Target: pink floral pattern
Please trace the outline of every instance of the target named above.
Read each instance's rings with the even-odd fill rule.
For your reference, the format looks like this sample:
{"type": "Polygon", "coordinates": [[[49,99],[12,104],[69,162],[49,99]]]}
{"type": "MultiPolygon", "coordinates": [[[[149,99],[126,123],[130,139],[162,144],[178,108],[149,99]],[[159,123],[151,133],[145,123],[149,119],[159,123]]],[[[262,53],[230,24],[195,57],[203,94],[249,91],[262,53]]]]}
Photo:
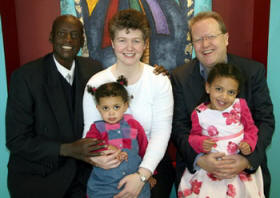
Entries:
{"type": "Polygon", "coordinates": [[[203,111],[204,111],[208,108],[206,104],[202,103],[204,104],[199,105],[197,108],[198,110],[203,111]]]}
{"type": "Polygon", "coordinates": [[[240,173],[239,176],[240,180],[243,181],[252,181],[251,175],[246,173],[246,171],[245,173],[244,171],[240,173]]]}
{"type": "Polygon", "coordinates": [[[230,184],[228,184],[227,188],[228,186],[227,194],[228,196],[234,198],[236,195],[236,191],[234,185],[230,184]]]}
{"type": "Polygon", "coordinates": [[[177,193],[178,197],[179,198],[183,198],[183,192],[182,191],[178,191],[178,195],[177,193]]]}
{"type": "Polygon", "coordinates": [[[236,110],[232,110],[229,112],[225,112],[221,115],[224,115],[222,116],[226,118],[226,125],[229,125],[238,123],[240,119],[240,115],[236,110]]]}
{"type": "Polygon", "coordinates": [[[197,181],[199,180],[193,180],[195,181],[191,181],[191,186],[192,184],[191,190],[193,193],[198,194],[199,194],[202,183],[202,182],[197,181]]]}
{"type": "Polygon", "coordinates": [[[184,197],[186,197],[192,194],[192,190],[190,189],[185,189],[183,192],[184,197]]]}
{"type": "Polygon", "coordinates": [[[217,178],[214,176],[215,175],[211,173],[207,173],[207,176],[213,181],[219,181],[222,180],[217,178]]]}
{"type": "Polygon", "coordinates": [[[208,127],[207,130],[208,134],[210,137],[217,136],[218,136],[219,133],[216,127],[212,125],[208,127]]]}
{"type": "Polygon", "coordinates": [[[238,147],[239,146],[235,143],[231,141],[228,142],[227,150],[229,154],[233,154],[237,153],[238,147]]]}
{"type": "Polygon", "coordinates": [[[200,193],[200,189],[202,185],[202,182],[200,182],[197,180],[192,180],[194,181],[190,181],[191,187],[192,188],[185,188],[184,190],[180,191],[178,191],[178,198],[181,198],[189,196],[193,193],[198,195],[200,193]]]}
{"type": "Polygon", "coordinates": [[[236,102],[233,106],[233,109],[238,112],[240,112],[241,111],[240,102],[236,102]]]}
{"type": "Polygon", "coordinates": [[[192,190],[190,189],[185,189],[182,191],[178,191],[178,198],[183,198],[191,195],[192,194],[192,190]]]}

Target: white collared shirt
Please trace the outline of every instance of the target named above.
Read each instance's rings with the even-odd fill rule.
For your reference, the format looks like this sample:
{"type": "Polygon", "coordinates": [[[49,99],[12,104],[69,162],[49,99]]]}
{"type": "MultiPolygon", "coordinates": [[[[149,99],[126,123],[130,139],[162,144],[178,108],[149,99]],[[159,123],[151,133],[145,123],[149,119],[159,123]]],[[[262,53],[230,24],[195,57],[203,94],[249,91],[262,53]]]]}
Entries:
{"type": "Polygon", "coordinates": [[[56,60],[55,56],[53,56],[56,66],[61,75],[65,78],[67,82],[71,85],[73,84],[74,76],[75,65],[75,61],[73,61],[72,65],[70,70],[69,70],[63,66],[56,60]]]}

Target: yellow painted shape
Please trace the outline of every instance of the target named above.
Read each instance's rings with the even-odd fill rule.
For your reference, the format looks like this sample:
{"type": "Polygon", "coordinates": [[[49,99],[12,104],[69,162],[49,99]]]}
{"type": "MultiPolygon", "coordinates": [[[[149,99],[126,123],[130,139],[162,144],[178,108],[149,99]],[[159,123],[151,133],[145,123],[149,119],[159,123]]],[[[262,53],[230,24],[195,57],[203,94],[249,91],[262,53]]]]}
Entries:
{"type": "Polygon", "coordinates": [[[88,7],[89,15],[90,17],[96,5],[99,1],[100,0],[86,0],[88,7]]]}

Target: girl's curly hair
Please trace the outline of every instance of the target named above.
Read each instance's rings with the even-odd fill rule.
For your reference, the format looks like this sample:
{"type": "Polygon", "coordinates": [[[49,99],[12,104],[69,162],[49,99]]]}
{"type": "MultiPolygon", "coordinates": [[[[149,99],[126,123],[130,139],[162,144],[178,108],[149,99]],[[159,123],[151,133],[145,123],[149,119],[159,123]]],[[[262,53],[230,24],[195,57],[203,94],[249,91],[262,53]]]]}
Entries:
{"type": "Polygon", "coordinates": [[[122,74],[117,80],[117,82],[111,82],[103,84],[97,88],[87,85],[87,91],[95,97],[95,100],[98,105],[100,101],[100,98],[105,97],[111,97],[120,96],[123,100],[125,102],[129,102],[129,98],[128,93],[124,86],[127,86],[127,80],[122,74]]]}

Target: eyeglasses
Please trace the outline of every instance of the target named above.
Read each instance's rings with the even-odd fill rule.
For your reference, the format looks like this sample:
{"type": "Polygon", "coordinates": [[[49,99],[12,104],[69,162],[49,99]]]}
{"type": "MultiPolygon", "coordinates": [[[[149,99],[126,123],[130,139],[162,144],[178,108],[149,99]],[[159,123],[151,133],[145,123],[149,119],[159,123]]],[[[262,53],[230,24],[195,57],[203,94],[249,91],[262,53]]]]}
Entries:
{"type": "Polygon", "coordinates": [[[206,40],[210,41],[214,41],[217,37],[223,34],[224,33],[218,33],[220,34],[212,35],[207,35],[199,38],[192,41],[192,43],[197,44],[201,44],[202,42],[202,41],[206,40]]]}
{"type": "Polygon", "coordinates": [[[69,35],[70,33],[71,39],[76,39],[80,38],[80,33],[76,31],[69,32],[63,31],[57,31],[56,34],[59,38],[63,39],[68,37],[68,33],[69,35]]]}

